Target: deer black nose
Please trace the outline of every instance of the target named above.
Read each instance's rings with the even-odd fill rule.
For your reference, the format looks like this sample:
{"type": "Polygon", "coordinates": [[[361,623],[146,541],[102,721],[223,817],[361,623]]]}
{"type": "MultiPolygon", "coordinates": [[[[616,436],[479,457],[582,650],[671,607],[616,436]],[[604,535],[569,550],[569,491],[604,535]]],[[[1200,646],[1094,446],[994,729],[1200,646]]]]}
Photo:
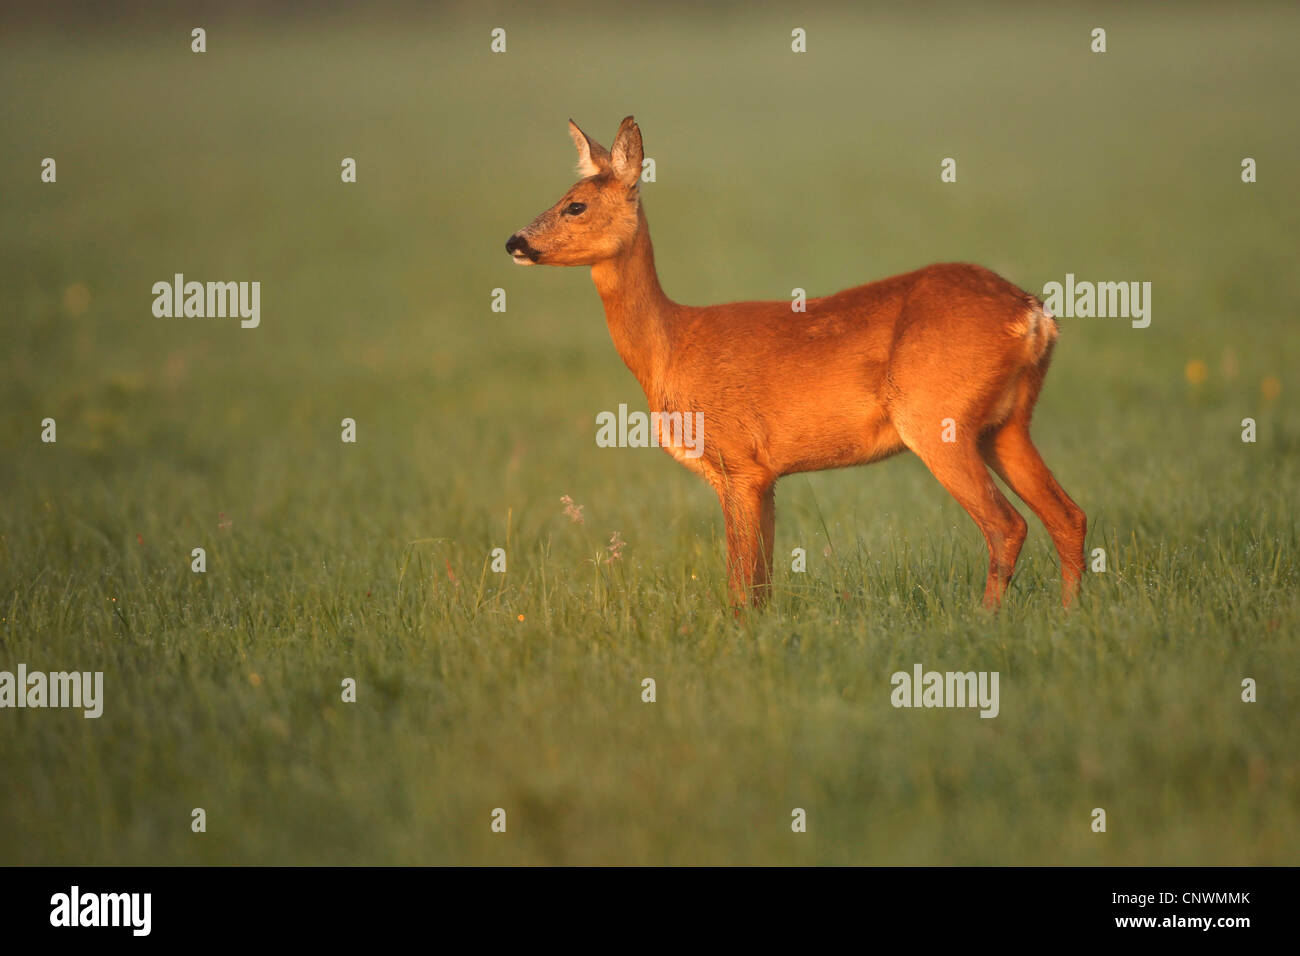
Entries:
{"type": "Polygon", "coordinates": [[[519,234],[514,234],[508,240],[505,246],[507,252],[513,255],[516,253],[522,254],[535,263],[540,256],[539,252],[531,247],[525,237],[519,234]]]}

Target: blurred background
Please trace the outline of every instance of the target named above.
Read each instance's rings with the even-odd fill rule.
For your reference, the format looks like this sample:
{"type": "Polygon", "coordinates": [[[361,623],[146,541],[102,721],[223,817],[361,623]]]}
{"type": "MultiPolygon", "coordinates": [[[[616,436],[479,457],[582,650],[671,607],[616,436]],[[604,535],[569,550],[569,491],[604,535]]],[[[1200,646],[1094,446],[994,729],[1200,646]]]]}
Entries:
{"type": "Polygon", "coordinates": [[[1295,712],[1297,423],[1297,8],[1293,5],[1129,5],[593,4],[84,4],[4,8],[0,62],[0,668],[105,670],[105,716],[96,722],[49,710],[0,713],[0,863],[1282,863],[1299,848],[1295,712]],[[1035,522],[1003,614],[978,612],[986,557],[977,529],[915,459],[791,479],[778,488],[778,599],[769,615],[735,624],[725,610],[720,517],[710,489],[658,450],[596,448],[595,414],[646,401],[612,346],[586,269],[517,269],[502,244],[573,182],[569,117],[607,146],[624,115],[635,114],[657,177],[642,189],[664,290],[686,304],[828,293],[937,261],[978,261],[1037,294],[1050,280],[1151,281],[1152,323],[1067,318],[1034,425],[1043,456],[1090,518],[1089,547],[1108,552],[1076,615],[1059,615],[1055,555],[1035,522]],[[887,676],[913,665],[1002,671],[1002,716],[892,710],[887,676]],[[152,284],[186,279],[261,282],[261,321],[154,318],[152,284]],[[1246,676],[1268,679],[1255,706],[1239,702],[1246,676]],[[791,807],[809,810],[809,834],[789,833],[791,807]],[[488,830],[494,807],[511,813],[507,838],[488,830]],[[208,809],[207,837],[190,833],[191,808],[208,809]],[[808,574],[788,573],[791,548],[807,549],[808,574]],[[1088,829],[1097,805],[1115,822],[1106,836],[1088,829]],[[491,548],[508,550],[507,575],[487,570],[491,548]],[[339,702],[345,676],[359,680],[357,704],[339,702]],[[207,549],[207,574],[190,572],[191,548],[207,549]],[[339,442],[342,418],[357,420],[357,444],[339,442]],[[660,686],[656,705],[639,700],[645,676],[660,686]],[[1241,182],[1242,158],[1258,161],[1258,183],[1241,182]],[[939,181],[944,157],[957,159],[957,183],[939,181]],[[40,181],[42,158],[57,160],[57,183],[40,181]],[[57,444],[39,441],[45,417],[57,420],[57,444]],[[339,181],[343,158],[356,159],[357,183],[339,181]],[[207,52],[191,53],[192,28],[205,28],[207,52]],[[1107,53],[1091,53],[1093,28],[1106,29],[1107,53]],[[792,29],[806,30],[807,53],[791,52],[792,29]],[[1257,421],[1257,443],[1240,441],[1245,417],[1257,421]]]}

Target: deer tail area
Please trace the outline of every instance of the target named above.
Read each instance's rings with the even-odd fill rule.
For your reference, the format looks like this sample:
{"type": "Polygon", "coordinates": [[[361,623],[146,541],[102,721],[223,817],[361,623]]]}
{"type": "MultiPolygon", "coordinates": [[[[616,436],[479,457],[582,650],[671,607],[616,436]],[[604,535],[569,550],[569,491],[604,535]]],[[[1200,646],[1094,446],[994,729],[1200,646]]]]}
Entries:
{"type": "Polygon", "coordinates": [[[1024,293],[1025,309],[1019,321],[1012,325],[1011,333],[1022,338],[1026,349],[1025,357],[1027,365],[1036,366],[1050,359],[1050,354],[1059,334],[1059,326],[1055,317],[1039,298],[1029,293],[1024,293]]]}

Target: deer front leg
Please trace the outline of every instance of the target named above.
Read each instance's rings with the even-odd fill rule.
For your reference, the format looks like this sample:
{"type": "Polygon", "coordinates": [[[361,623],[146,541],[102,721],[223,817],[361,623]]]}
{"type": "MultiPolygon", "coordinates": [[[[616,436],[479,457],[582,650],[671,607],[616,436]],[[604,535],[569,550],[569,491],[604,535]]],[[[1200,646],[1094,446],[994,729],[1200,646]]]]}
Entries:
{"type": "Polygon", "coordinates": [[[719,492],[724,517],[728,554],[727,563],[730,600],[737,612],[748,603],[759,608],[770,599],[773,561],[774,523],[774,482],[770,480],[743,482],[733,482],[719,492]]]}

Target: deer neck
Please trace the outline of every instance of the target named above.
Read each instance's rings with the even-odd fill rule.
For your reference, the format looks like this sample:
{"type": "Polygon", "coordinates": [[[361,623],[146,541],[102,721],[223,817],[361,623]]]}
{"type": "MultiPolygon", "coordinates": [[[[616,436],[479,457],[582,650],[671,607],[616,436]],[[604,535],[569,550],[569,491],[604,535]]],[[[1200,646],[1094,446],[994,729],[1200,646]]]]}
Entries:
{"type": "Polygon", "coordinates": [[[595,263],[591,268],[592,279],[603,302],[612,341],[620,355],[652,401],[660,391],[668,361],[669,331],[675,306],[660,287],[655,267],[653,249],[644,210],[638,205],[638,227],[632,243],[618,256],[595,263]]]}

